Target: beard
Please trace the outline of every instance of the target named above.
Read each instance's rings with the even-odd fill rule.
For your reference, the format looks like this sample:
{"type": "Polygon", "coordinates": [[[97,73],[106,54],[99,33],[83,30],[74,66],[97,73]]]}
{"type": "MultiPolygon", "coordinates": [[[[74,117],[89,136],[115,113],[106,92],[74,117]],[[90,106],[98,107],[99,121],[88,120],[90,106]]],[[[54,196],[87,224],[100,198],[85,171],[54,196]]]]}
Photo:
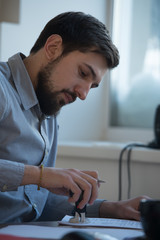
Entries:
{"type": "Polygon", "coordinates": [[[55,91],[54,88],[54,80],[51,80],[50,78],[51,74],[53,74],[55,66],[59,61],[60,60],[59,58],[48,64],[45,67],[40,70],[37,76],[37,82],[36,93],[42,113],[49,116],[55,115],[56,116],[59,112],[61,108],[61,107],[65,105],[65,102],[63,98],[61,98],[61,93],[65,93],[69,94],[72,97],[73,103],[76,99],[76,94],[72,92],[67,89],[64,89],[60,91],[55,91]]]}

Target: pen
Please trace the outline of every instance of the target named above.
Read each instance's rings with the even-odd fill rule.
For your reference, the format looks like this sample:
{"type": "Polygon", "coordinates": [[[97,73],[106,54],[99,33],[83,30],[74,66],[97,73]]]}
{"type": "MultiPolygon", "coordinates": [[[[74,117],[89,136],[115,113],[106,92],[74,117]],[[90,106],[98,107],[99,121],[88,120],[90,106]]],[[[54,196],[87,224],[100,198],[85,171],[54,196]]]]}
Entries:
{"type": "Polygon", "coordinates": [[[106,183],[106,181],[98,179],[97,182],[100,183],[106,183]]]}

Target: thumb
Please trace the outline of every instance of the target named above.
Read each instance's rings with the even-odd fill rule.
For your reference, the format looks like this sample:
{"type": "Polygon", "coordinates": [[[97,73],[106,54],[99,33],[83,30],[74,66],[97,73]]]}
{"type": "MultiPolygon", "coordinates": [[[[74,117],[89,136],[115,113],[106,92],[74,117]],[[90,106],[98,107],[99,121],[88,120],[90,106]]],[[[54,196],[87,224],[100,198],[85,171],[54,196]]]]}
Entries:
{"type": "Polygon", "coordinates": [[[127,212],[126,213],[128,216],[129,217],[125,216],[129,219],[140,221],[140,212],[139,211],[132,208],[129,208],[127,212]]]}

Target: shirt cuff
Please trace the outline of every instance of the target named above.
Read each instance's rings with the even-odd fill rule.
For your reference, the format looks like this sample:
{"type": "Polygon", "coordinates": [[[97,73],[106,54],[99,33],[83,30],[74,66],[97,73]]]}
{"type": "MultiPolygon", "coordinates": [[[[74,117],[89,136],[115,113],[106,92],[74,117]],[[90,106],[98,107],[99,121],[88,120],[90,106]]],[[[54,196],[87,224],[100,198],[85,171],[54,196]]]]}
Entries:
{"type": "Polygon", "coordinates": [[[86,216],[89,217],[94,218],[98,218],[99,216],[99,212],[100,206],[102,203],[103,202],[107,200],[102,199],[98,199],[96,200],[95,201],[93,205],[91,205],[87,206],[87,211],[86,216]]]}
{"type": "Polygon", "coordinates": [[[0,191],[4,192],[9,191],[16,191],[20,185],[22,181],[22,179],[24,175],[24,164],[16,162],[14,162],[6,160],[0,160],[0,173],[1,171],[0,178],[0,191]]]}

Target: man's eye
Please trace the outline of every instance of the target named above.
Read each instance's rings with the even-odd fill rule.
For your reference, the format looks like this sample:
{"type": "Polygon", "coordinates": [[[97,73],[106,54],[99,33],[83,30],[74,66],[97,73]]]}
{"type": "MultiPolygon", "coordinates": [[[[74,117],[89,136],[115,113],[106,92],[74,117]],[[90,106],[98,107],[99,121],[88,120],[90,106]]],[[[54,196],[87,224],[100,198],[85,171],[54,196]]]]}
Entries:
{"type": "Polygon", "coordinates": [[[80,73],[82,77],[85,77],[83,78],[87,77],[87,73],[83,71],[80,72],[80,73]]]}

